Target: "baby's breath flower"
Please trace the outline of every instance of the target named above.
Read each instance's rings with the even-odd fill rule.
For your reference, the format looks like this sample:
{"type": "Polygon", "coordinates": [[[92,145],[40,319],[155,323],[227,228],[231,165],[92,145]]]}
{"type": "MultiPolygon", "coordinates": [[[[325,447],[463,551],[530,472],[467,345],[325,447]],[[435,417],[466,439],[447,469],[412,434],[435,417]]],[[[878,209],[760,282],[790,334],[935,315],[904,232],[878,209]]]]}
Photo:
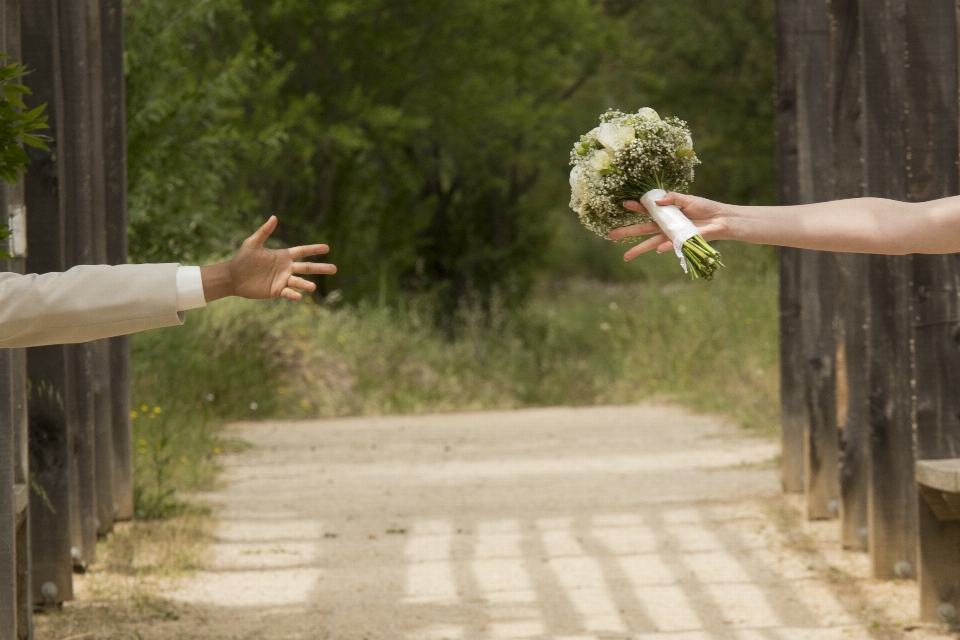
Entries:
{"type": "Polygon", "coordinates": [[[653,188],[662,188],[668,191],[687,191],[694,177],[694,167],[700,163],[693,152],[692,138],[685,122],[675,118],[661,119],[658,113],[647,106],[636,113],[627,113],[611,110],[601,116],[601,124],[580,138],[571,153],[571,208],[576,211],[585,227],[604,237],[615,228],[651,220],[647,214],[629,211],[622,206],[625,199],[639,200],[642,195],[653,188]]]}

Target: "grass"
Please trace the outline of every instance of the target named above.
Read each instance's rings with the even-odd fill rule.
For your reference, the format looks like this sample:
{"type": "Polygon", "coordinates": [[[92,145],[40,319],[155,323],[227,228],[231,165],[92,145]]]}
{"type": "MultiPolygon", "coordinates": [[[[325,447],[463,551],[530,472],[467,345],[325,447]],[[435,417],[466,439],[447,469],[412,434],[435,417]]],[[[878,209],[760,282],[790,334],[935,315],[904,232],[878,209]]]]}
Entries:
{"type": "Polygon", "coordinates": [[[775,433],[778,428],[777,274],[768,248],[740,247],[725,258],[730,265],[713,283],[679,279],[674,257],[651,258],[635,282],[605,283],[570,278],[543,282],[524,305],[512,308],[496,297],[487,305],[463,302],[450,328],[439,330],[430,299],[410,297],[393,306],[271,302],[227,300],[190,314],[184,327],[140,334],[134,339],[134,381],[137,505],[140,518],[163,517],[182,509],[174,490],[208,489],[216,476],[218,455],[242,445],[222,439],[217,426],[230,419],[298,418],[638,402],[652,398],[673,400],[699,411],[718,412],[756,433],[775,433]]]}
{"type": "Polygon", "coordinates": [[[593,274],[618,275],[620,282],[564,278],[541,282],[525,305],[511,307],[496,297],[486,306],[464,301],[451,324],[440,330],[430,299],[412,297],[390,306],[226,300],[189,314],[184,327],[140,334],[133,338],[134,452],[137,520],[122,524],[101,544],[89,578],[93,600],[38,618],[38,638],[58,638],[94,629],[100,637],[131,637],[177,617],[177,607],[157,596],[158,581],[200,568],[211,533],[208,512],[184,496],[214,487],[221,455],[247,446],[224,436],[220,426],[233,419],[298,418],[638,402],[650,399],[670,400],[700,411],[718,412],[754,433],[771,434],[779,430],[777,277],[770,250],[754,247],[721,247],[728,267],[711,283],[689,281],[677,275],[675,257],[667,256],[623,267],[616,248],[603,243],[607,256],[587,252],[593,274]]]}

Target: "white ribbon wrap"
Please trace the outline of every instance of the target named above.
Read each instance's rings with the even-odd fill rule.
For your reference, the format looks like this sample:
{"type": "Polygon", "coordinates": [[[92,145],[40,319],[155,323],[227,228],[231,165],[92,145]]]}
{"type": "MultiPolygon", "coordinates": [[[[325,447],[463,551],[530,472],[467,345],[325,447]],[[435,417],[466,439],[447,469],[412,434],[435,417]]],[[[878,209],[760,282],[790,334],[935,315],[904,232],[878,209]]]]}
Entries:
{"type": "Polygon", "coordinates": [[[674,205],[663,206],[656,204],[656,201],[664,197],[667,192],[661,189],[654,189],[649,191],[641,197],[640,201],[667,237],[672,240],[675,252],[679,258],[684,272],[688,273],[688,267],[682,251],[682,246],[686,241],[699,234],[697,227],[674,205]]]}

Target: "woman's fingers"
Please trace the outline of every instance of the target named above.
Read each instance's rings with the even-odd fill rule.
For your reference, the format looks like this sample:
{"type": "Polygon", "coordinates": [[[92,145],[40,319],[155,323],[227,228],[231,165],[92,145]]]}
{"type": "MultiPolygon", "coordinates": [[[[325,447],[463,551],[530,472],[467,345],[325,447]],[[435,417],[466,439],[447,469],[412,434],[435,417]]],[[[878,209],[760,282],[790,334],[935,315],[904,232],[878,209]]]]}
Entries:
{"type": "Polygon", "coordinates": [[[292,272],[296,274],[323,275],[334,275],[337,271],[337,267],[333,264],[327,263],[295,262],[292,266],[292,272]]]}
{"type": "Polygon", "coordinates": [[[654,249],[665,243],[669,243],[667,236],[662,233],[647,239],[629,250],[624,255],[624,260],[629,261],[646,252],[654,249]]]}
{"type": "Polygon", "coordinates": [[[612,240],[616,240],[624,238],[642,235],[647,235],[660,233],[660,227],[654,222],[646,222],[616,229],[609,233],[608,238],[612,240]]]}

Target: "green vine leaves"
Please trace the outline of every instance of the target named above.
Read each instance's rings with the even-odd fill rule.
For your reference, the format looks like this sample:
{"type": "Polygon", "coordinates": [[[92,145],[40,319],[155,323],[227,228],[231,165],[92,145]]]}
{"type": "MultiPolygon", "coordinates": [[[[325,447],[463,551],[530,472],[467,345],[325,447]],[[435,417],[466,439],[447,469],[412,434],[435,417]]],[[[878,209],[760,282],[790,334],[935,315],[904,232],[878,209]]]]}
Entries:
{"type": "MultiPolygon", "coordinates": [[[[48,150],[47,143],[52,139],[37,132],[48,129],[47,116],[43,115],[46,103],[29,110],[21,97],[31,93],[27,86],[13,81],[20,78],[27,72],[25,67],[17,63],[10,63],[0,67],[0,79],[3,89],[0,99],[0,179],[10,184],[15,184],[26,170],[29,159],[23,145],[48,150]]],[[[8,239],[11,233],[7,225],[0,225],[0,241],[8,239]]],[[[0,259],[10,259],[10,255],[4,251],[0,251],[0,259]]],[[[9,56],[0,54],[0,59],[9,59],[9,56]]]]}

